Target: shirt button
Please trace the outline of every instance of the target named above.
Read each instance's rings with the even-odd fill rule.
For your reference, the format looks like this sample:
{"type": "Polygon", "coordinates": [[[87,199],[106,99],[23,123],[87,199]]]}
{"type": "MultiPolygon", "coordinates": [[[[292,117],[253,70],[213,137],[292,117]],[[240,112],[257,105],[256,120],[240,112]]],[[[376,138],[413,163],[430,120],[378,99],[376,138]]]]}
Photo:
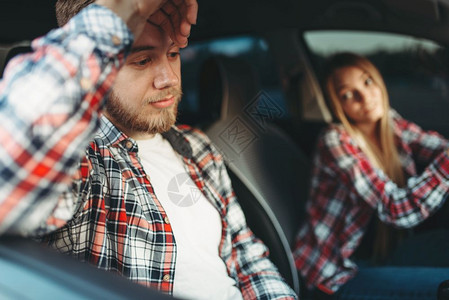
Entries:
{"type": "Polygon", "coordinates": [[[164,221],[166,224],[170,224],[170,222],[168,216],[166,216],[164,217],[164,221]]]}
{"type": "Polygon", "coordinates": [[[126,147],[129,151],[133,146],[133,143],[131,141],[127,141],[126,143],[126,147]]]}
{"type": "Polygon", "coordinates": [[[112,43],[116,46],[119,46],[121,44],[121,40],[117,35],[113,35],[111,39],[112,39],[112,43]]]}
{"type": "Polygon", "coordinates": [[[170,281],[170,276],[171,275],[167,274],[163,276],[163,281],[166,282],[170,281]]]}
{"type": "Polygon", "coordinates": [[[80,79],[80,85],[82,89],[86,91],[91,89],[92,88],[92,84],[91,82],[88,78],[84,77],[80,79]]]}

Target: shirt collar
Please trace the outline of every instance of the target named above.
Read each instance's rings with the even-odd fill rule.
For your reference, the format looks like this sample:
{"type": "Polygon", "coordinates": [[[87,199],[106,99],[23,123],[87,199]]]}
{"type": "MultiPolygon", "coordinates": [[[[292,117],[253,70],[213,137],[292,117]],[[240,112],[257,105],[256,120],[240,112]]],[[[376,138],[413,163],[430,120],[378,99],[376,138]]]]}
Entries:
{"type": "Polygon", "coordinates": [[[116,146],[121,143],[121,142],[126,141],[130,138],[122,132],[108,119],[103,115],[100,119],[100,127],[97,133],[96,137],[102,139],[105,143],[106,146],[116,146]]]}

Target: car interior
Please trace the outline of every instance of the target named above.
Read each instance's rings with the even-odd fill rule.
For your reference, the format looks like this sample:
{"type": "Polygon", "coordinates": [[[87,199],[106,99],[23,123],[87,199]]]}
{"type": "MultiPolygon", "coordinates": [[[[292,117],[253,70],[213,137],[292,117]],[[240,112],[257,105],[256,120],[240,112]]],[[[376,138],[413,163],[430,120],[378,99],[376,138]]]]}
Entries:
{"type": "MultiPolygon", "coordinates": [[[[435,130],[449,139],[449,123],[446,118],[449,107],[449,2],[444,0],[280,0],[236,1],[198,0],[199,10],[197,25],[193,27],[188,47],[181,52],[184,100],[180,103],[179,123],[192,125],[205,131],[224,157],[235,191],[251,229],[270,248],[270,256],[286,280],[299,295],[303,289],[291,252],[297,230],[304,217],[304,205],[307,198],[311,167],[316,140],[319,133],[333,118],[326,107],[320,80],[322,63],[329,55],[341,51],[352,51],[366,56],[374,62],[384,76],[392,107],[404,117],[416,123],[426,130],[435,130]]],[[[0,0],[0,67],[5,65],[12,56],[31,51],[30,41],[56,27],[54,12],[55,1],[0,0]]],[[[0,267],[19,268],[26,259],[47,264],[57,255],[51,251],[23,251],[23,247],[37,247],[33,242],[10,237],[0,239],[0,267]],[[21,258],[13,257],[16,251],[21,258]]],[[[444,217],[449,211],[447,205],[433,217],[419,226],[418,231],[438,226],[448,226],[444,217]]],[[[71,276],[83,277],[83,273],[74,267],[71,276]]],[[[43,264],[28,272],[46,272],[43,264]]],[[[0,291],[8,284],[0,273],[0,291]]],[[[138,291],[119,296],[136,298],[138,291]]],[[[75,263],[61,258],[56,264],[75,263]]]]}

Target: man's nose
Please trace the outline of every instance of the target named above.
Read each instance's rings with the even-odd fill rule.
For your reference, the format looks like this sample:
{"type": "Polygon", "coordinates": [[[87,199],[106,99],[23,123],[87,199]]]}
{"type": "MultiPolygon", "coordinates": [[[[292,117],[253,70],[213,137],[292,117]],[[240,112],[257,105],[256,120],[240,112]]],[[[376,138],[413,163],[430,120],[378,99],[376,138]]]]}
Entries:
{"type": "Polygon", "coordinates": [[[162,89],[175,86],[179,84],[180,77],[179,79],[177,72],[175,72],[174,67],[167,61],[163,61],[156,67],[155,68],[154,86],[157,89],[162,89]]]}

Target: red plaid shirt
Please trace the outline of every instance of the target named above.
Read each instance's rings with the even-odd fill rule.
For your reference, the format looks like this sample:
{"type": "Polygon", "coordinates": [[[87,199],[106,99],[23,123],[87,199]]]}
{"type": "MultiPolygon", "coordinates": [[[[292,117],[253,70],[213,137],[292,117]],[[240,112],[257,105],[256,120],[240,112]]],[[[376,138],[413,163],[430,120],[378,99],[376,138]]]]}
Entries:
{"type": "Polygon", "coordinates": [[[379,169],[374,167],[341,125],[332,124],[320,137],[315,158],[310,196],[307,206],[308,216],[299,231],[294,252],[296,266],[306,281],[308,288],[317,287],[329,293],[335,292],[342,285],[355,275],[357,268],[351,257],[361,241],[371,217],[376,214],[383,222],[392,224],[397,227],[406,228],[412,227],[423,221],[443,204],[449,190],[449,158],[445,150],[449,147],[448,141],[435,132],[424,131],[415,124],[402,119],[396,112],[391,111],[396,142],[403,168],[408,179],[406,187],[400,188],[394,183],[379,169]],[[417,166],[427,166],[422,174],[417,175],[417,166]]]}
{"type": "MultiPolygon", "coordinates": [[[[0,87],[0,232],[27,235],[44,235],[53,247],[96,265],[100,268],[117,272],[137,282],[172,294],[176,263],[176,242],[168,219],[139,160],[136,142],[122,133],[105,118],[99,118],[105,97],[132,42],[132,37],[122,20],[104,7],[91,5],[68,23],[64,28],[55,30],[33,43],[34,53],[17,58],[9,67],[0,87]]],[[[183,155],[186,170],[198,187],[217,209],[222,219],[222,237],[218,253],[226,265],[229,276],[235,279],[245,299],[296,299],[295,293],[285,282],[268,258],[268,250],[253,234],[246,224],[243,213],[235,197],[222,158],[202,133],[185,126],[172,128],[170,136],[176,136],[178,142],[172,143],[173,147],[183,155]]],[[[201,278],[197,286],[201,289],[201,278]]]]}

